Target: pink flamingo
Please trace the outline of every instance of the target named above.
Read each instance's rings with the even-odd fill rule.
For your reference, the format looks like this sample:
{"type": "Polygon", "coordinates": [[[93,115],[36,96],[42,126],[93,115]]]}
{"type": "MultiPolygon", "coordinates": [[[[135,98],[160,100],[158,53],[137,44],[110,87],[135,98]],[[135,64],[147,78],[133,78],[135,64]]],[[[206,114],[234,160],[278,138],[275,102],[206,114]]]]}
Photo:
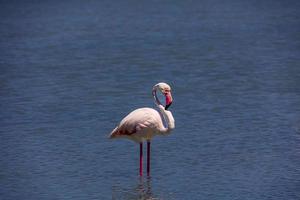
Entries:
{"type": "Polygon", "coordinates": [[[128,114],[110,134],[109,138],[125,138],[130,139],[140,144],[140,167],[139,171],[141,177],[143,173],[143,142],[147,140],[147,175],[150,176],[150,146],[152,137],[156,135],[165,135],[169,134],[171,130],[175,128],[175,121],[171,112],[167,110],[172,103],[171,87],[165,83],[159,83],[154,86],[152,92],[155,104],[158,106],[159,112],[157,110],[150,108],[140,108],[135,110],[128,114]],[[166,105],[164,106],[162,105],[157,96],[157,89],[165,96],[166,105]]]}

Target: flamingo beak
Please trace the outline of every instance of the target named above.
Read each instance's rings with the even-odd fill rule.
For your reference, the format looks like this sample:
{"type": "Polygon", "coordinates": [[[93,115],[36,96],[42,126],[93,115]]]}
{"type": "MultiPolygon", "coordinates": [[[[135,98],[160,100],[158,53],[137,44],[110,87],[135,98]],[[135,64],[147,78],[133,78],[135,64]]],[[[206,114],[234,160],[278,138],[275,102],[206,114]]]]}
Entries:
{"type": "Polygon", "coordinates": [[[173,100],[172,96],[170,92],[166,92],[165,95],[166,99],[166,103],[165,110],[167,110],[170,106],[171,105],[173,100]]]}

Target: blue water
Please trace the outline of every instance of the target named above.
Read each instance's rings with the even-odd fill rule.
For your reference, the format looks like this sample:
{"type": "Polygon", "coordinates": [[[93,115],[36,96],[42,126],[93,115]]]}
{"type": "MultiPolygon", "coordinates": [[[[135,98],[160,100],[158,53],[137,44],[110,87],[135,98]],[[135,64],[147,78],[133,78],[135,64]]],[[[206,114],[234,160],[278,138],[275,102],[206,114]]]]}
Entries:
{"type": "Polygon", "coordinates": [[[0,199],[9,200],[70,199],[74,200],[97,199],[200,199],[295,200],[300,198],[300,6],[299,1],[262,1],[180,0],[70,1],[0,1],[0,8],[0,157],[0,199]],[[152,145],[152,177],[138,178],[138,145],[128,140],[107,140],[108,134],[127,113],[139,107],[154,107],[151,92],[152,86],[161,80],[172,85],[174,102],[170,108],[176,121],[176,128],[170,136],[154,138],[152,145]]]}

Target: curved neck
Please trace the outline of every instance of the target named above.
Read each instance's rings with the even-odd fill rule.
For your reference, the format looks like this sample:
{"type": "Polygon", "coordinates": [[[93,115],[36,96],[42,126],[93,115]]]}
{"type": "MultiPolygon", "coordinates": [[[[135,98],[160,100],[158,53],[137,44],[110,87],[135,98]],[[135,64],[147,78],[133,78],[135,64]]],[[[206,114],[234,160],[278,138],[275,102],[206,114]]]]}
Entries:
{"type": "Polygon", "coordinates": [[[167,127],[164,127],[164,130],[161,130],[162,132],[167,133],[171,131],[171,130],[175,128],[175,121],[171,112],[167,110],[164,109],[166,108],[162,105],[157,96],[157,88],[153,88],[152,94],[153,94],[154,101],[157,106],[159,109],[159,111],[163,117],[164,120],[167,127]]]}
{"type": "Polygon", "coordinates": [[[158,106],[163,106],[159,100],[157,96],[157,88],[155,88],[157,87],[153,88],[152,93],[154,100],[155,104],[158,106]]]}

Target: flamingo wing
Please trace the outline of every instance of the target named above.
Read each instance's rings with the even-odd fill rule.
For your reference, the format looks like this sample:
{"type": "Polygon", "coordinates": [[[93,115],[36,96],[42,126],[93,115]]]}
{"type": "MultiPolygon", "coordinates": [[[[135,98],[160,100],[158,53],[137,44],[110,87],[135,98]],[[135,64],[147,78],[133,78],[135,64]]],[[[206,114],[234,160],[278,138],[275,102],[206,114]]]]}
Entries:
{"type": "Polygon", "coordinates": [[[160,132],[160,130],[164,128],[161,116],[160,115],[155,109],[149,108],[141,108],[133,111],[126,116],[115,129],[111,132],[110,137],[110,138],[125,137],[137,141],[142,141],[146,139],[151,139],[152,136],[156,133],[160,132]]]}

